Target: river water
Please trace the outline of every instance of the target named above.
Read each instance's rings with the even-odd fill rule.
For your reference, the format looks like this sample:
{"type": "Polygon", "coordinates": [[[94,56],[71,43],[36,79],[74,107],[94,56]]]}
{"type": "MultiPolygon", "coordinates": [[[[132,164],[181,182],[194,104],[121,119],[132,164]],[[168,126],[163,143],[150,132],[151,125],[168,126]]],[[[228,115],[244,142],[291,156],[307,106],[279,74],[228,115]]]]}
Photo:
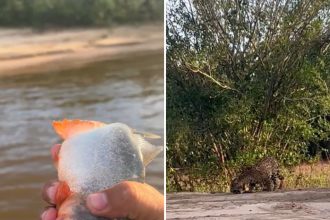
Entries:
{"type": "MultiPolygon", "coordinates": [[[[0,219],[16,220],[21,219],[34,220],[39,218],[39,214],[46,204],[41,200],[40,191],[44,183],[49,180],[56,179],[56,173],[50,158],[50,149],[53,144],[59,143],[60,139],[55,134],[51,126],[51,121],[66,118],[74,118],[96,120],[107,122],[123,122],[136,129],[157,134],[163,137],[163,106],[164,102],[163,89],[163,53],[156,53],[136,56],[113,61],[97,63],[78,69],[68,71],[0,77],[0,219]]],[[[161,155],[147,167],[147,182],[163,192],[163,156],[161,155]]],[[[162,144],[164,140],[160,139],[157,144],[162,144]]]]}

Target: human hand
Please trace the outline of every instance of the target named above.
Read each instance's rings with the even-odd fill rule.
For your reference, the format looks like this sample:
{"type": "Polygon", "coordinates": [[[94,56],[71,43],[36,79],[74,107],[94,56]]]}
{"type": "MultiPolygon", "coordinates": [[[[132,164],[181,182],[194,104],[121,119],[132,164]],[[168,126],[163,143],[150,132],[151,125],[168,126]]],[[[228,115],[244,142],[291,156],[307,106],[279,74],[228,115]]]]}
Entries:
{"type": "MultiPolygon", "coordinates": [[[[152,187],[150,185],[136,182],[124,181],[107,190],[89,195],[87,198],[86,203],[87,207],[93,215],[109,218],[113,218],[126,217],[137,220],[141,219],[152,220],[164,219],[164,196],[152,187]]],[[[68,201],[65,201],[58,211],[55,207],[55,197],[59,183],[55,180],[50,182],[46,183],[42,191],[42,198],[52,206],[45,209],[41,216],[42,220],[59,220],[63,217],[65,210],[72,204],[68,201]]],[[[57,155],[61,145],[55,145],[51,150],[53,159],[56,167],[57,155]]]]}

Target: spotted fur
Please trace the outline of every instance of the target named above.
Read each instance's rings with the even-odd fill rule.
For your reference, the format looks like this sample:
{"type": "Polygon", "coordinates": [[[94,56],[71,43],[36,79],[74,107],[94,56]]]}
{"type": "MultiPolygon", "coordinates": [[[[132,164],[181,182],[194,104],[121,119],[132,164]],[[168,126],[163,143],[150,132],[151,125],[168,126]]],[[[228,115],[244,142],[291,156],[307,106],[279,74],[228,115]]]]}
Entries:
{"type": "Polygon", "coordinates": [[[262,190],[268,191],[272,191],[283,188],[283,182],[284,178],[280,173],[279,165],[277,161],[272,157],[266,157],[253,166],[245,168],[231,183],[231,192],[234,193],[252,192],[256,190],[258,185],[262,190]]]}

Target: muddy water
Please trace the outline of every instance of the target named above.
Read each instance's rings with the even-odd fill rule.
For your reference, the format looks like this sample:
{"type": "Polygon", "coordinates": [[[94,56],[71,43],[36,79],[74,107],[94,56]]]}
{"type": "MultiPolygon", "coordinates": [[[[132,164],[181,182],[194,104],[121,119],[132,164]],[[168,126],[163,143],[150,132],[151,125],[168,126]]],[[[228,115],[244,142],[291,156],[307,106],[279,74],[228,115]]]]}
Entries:
{"type": "MultiPolygon", "coordinates": [[[[50,159],[50,147],[54,144],[59,142],[51,127],[52,120],[67,118],[76,118],[98,120],[106,122],[123,122],[137,129],[163,135],[163,55],[159,53],[149,55],[141,55],[119,60],[94,64],[83,68],[62,72],[53,72],[38,74],[21,75],[8,77],[0,77],[0,219],[16,220],[20,219],[31,220],[37,219],[40,212],[46,204],[41,201],[40,190],[44,182],[57,177],[50,159]]],[[[148,168],[146,181],[163,192],[163,157],[159,156],[148,168]]],[[[158,144],[162,144],[162,140],[158,140],[158,144]]]]}

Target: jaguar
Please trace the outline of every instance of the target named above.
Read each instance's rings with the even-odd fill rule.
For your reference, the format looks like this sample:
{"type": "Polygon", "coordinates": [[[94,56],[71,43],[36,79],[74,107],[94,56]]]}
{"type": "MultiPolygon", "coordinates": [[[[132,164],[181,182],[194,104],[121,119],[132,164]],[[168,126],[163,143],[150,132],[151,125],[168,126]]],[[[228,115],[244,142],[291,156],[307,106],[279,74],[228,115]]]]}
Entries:
{"type": "Polygon", "coordinates": [[[242,171],[237,177],[232,180],[231,185],[231,192],[236,194],[246,192],[253,192],[257,190],[257,186],[265,191],[274,191],[278,189],[283,189],[284,178],[280,172],[279,165],[276,159],[272,157],[267,157],[262,159],[253,166],[248,167],[242,170],[242,171]]]}

